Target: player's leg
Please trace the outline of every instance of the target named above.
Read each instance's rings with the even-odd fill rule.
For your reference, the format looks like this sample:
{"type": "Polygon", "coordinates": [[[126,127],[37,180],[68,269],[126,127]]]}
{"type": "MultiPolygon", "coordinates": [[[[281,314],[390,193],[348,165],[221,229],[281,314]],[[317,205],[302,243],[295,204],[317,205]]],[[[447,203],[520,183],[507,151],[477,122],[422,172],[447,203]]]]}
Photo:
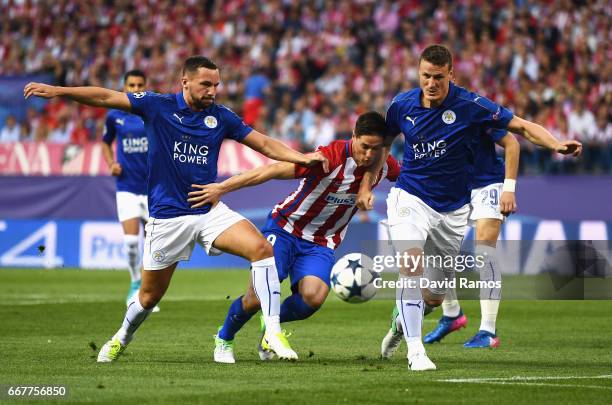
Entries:
{"type": "MultiPolygon", "coordinates": [[[[239,297],[231,304],[224,322],[215,336],[215,348],[214,355],[215,361],[225,363],[236,363],[233,352],[234,346],[234,338],[236,334],[252,317],[260,308],[260,303],[253,287],[252,278],[252,274],[249,279],[249,283],[245,294],[239,297]]],[[[281,282],[288,276],[287,271],[288,267],[293,263],[294,238],[286,233],[277,230],[264,228],[262,231],[266,240],[272,244],[273,248],[278,275],[281,282]]],[[[260,343],[259,347],[260,357],[263,350],[260,343]]],[[[272,358],[274,354],[271,352],[266,357],[272,358]]],[[[266,331],[264,327],[262,331],[266,331]]],[[[261,358],[265,360],[269,358],[261,358]]]]}
{"type": "MultiPolygon", "coordinates": [[[[496,283],[501,287],[501,269],[497,257],[496,250],[497,240],[501,231],[501,226],[505,218],[501,213],[499,202],[503,187],[503,183],[495,183],[472,191],[472,212],[469,218],[475,226],[475,254],[484,258],[484,266],[479,269],[481,281],[496,283]]],[[[501,296],[501,288],[484,288],[480,290],[481,323],[478,333],[466,342],[464,346],[469,348],[488,347],[497,347],[500,341],[496,333],[496,322],[501,296]]]]}
{"type": "Polygon", "coordinates": [[[161,299],[165,293],[168,287],[177,264],[175,263],[160,270],[143,270],[142,275],[142,283],[138,295],[134,296],[128,305],[121,328],[115,334],[100,350],[97,360],[99,362],[110,362],[116,360],[131,341],[136,331],[146,319],[156,305],[161,299]]]}
{"type": "Polygon", "coordinates": [[[496,245],[501,229],[502,220],[495,218],[481,218],[476,221],[476,244],[475,251],[476,255],[484,257],[484,265],[480,270],[480,280],[499,285],[500,288],[481,288],[480,293],[481,321],[479,332],[466,342],[464,346],[470,348],[476,348],[495,347],[499,346],[500,340],[496,332],[496,321],[498,313],[501,296],[501,269],[498,262],[496,252],[496,245]]]}
{"type": "Polygon", "coordinates": [[[178,261],[189,259],[193,250],[195,229],[197,225],[198,217],[187,216],[168,219],[151,219],[146,226],[146,232],[143,257],[142,283],[138,295],[133,297],[129,304],[120,329],[102,348],[98,356],[98,362],[110,362],[116,360],[133,338],[134,334],[164,295],[167,289],[178,261]]]}
{"type": "Polygon", "coordinates": [[[223,325],[218,328],[218,332],[214,335],[215,347],[213,354],[214,361],[218,363],[234,364],[236,362],[234,354],[234,338],[236,334],[252,317],[260,308],[259,301],[252,286],[252,278],[249,276],[249,284],[246,293],[233,301],[229,308],[225,319],[223,325]]]}
{"type": "Polygon", "coordinates": [[[124,233],[124,244],[128,261],[128,268],[131,280],[131,285],[126,300],[126,304],[130,302],[131,298],[138,292],[141,284],[141,273],[139,247],[139,228],[140,230],[139,218],[130,218],[121,222],[124,233]]]}
{"type": "Polygon", "coordinates": [[[305,319],[313,315],[324,303],[329,293],[330,275],[335,259],[333,250],[304,240],[297,240],[295,244],[296,250],[294,263],[289,269],[289,274],[291,281],[293,294],[285,299],[281,307],[280,319],[281,323],[305,319]]]}
{"type": "Polygon", "coordinates": [[[272,246],[255,227],[252,223],[232,211],[220,202],[208,215],[212,214],[206,228],[206,232],[199,237],[199,241],[206,247],[208,242],[214,247],[219,250],[245,258],[251,262],[251,272],[254,290],[259,300],[266,327],[266,339],[272,348],[280,358],[289,359],[297,359],[297,355],[291,348],[288,342],[281,332],[279,319],[280,307],[280,282],[277,271],[272,246]],[[236,223],[232,218],[240,218],[236,223]],[[228,220],[234,222],[228,226],[228,220]]]}
{"type": "Polygon", "coordinates": [[[325,301],[329,292],[329,285],[319,277],[312,275],[307,275],[297,282],[297,287],[291,296],[287,297],[283,302],[281,306],[281,310],[280,319],[281,323],[289,322],[306,319],[313,315],[317,311],[318,311],[325,301]]]}
{"type": "Polygon", "coordinates": [[[424,337],[424,343],[431,343],[439,341],[450,333],[466,326],[467,319],[460,309],[456,297],[456,290],[447,288],[449,282],[455,278],[455,271],[454,267],[445,266],[445,259],[459,255],[462,240],[468,228],[469,205],[449,213],[445,213],[441,222],[431,233],[425,251],[427,258],[426,278],[431,282],[431,286],[424,291],[425,300],[429,306],[434,307],[442,305],[444,313],[435,329],[424,337]],[[453,306],[443,304],[452,302],[453,306]],[[445,297],[448,292],[449,297],[445,297]]]}
{"type": "Polygon", "coordinates": [[[124,234],[124,245],[128,261],[128,268],[131,280],[131,285],[126,300],[126,304],[129,303],[130,299],[136,294],[140,286],[141,278],[139,239],[140,223],[140,219],[142,216],[142,211],[139,196],[130,192],[120,191],[116,193],[116,201],[118,218],[122,226],[124,234]]]}
{"type": "MultiPolygon", "coordinates": [[[[396,252],[401,253],[403,258],[399,271],[398,286],[396,290],[396,304],[404,337],[408,346],[408,358],[409,368],[415,371],[432,370],[436,367],[427,356],[421,338],[424,303],[420,285],[423,269],[421,262],[424,244],[432,224],[431,222],[436,213],[419,199],[398,188],[393,188],[387,198],[389,233],[396,252]]],[[[385,345],[389,342],[390,330],[385,337],[381,345],[381,353],[384,357],[391,349],[385,345]]]]}

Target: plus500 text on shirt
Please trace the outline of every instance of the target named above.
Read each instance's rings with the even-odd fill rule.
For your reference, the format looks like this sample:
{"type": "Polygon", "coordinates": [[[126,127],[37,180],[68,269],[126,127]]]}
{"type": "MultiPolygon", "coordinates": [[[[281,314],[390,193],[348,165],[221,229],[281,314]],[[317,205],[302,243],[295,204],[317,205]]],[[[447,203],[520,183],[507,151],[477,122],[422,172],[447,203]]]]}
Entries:
{"type": "Polygon", "coordinates": [[[420,102],[422,91],[418,88],[396,95],[387,112],[387,130],[390,135],[395,135],[401,132],[405,135],[404,154],[400,176],[395,185],[418,197],[437,212],[453,211],[468,203],[474,168],[475,150],[481,136],[493,136],[486,130],[490,128],[506,129],[513,116],[511,111],[485,98],[451,83],[448,96],[440,106],[433,108],[424,108],[420,102]]]}
{"type": "Polygon", "coordinates": [[[220,148],[224,139],[228,138],[241,142],[252,130],[234,112],[221,105],[213,104],[201,111],[193,111],[187,105],[181,92],[174,94],[161,94],[150,92],[128,93],[132,112],[141,116],[144,120],[146,132],[149,136],[148,169],[148,201],[150,215],[155,218],[166,219],[185,215],[204,214],[210,210],[210,204],[193,210],[187,201],[188,193],[192,191],[191,184],[208,184],[216,181],[217,173],[217,164],[220,148]]]}

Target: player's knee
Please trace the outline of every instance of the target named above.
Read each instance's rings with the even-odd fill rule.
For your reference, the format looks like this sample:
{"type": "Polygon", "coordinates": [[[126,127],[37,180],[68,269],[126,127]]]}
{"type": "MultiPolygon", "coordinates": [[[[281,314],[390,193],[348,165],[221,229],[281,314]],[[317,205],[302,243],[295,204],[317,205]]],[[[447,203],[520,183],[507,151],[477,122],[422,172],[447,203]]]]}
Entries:
{"type": "Polygon", "coordinates": [[[308,288],[303,290],[300,294],[304,302],[310,307],[314,309],[318,309],[322,306],[325,301],[328,294],[328,288],[308,288]]]}
{"type": "Polygon", "coordinates": [[[151,309],[157,305],[161,299],[163,295],[162,291],[149,290],[145,290],[141,289],[139,296],[139,300],[142,307],[146,309],[151,309]]]}
{"type": "Polygon", "coordinates": [[[302,294],[302,298],[305,303],[310,307],[314,309],[317,309],[321,307],[325,301],[326,295],[324,296],[320,294],[314,293],[307,293],[303,295],[302,294]]]}
{"type": "Polygon", "coordinates": [[[273,248],[271,244],[267,240],[262,237],[253,245],[252,250],[252,256],[251,261],[256,261],[265,259],[273,256],[273,248]]]}

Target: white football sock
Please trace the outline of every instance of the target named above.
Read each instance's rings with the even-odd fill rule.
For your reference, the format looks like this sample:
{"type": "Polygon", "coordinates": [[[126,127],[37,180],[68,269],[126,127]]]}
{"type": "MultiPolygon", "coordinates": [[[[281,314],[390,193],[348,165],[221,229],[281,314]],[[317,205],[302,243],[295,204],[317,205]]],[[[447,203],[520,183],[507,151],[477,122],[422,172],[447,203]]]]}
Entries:
{"type": "MultiPolygon", "coordinates": [[[[458,300],[452,298],[447,296],[444,300],[442,304],[443,315],[445,316],[454,318],[458,316],[460,312],[460,306],[458,300]]],[[[454,291],[454,288],[447,290],[447,295],[451,290],[454,291]]]]}
{"type": "Polygon", "coordinates": [[[497,260],[495,248],[487,245],[476,245],[476,255],[482,255],[484,259],[484,265],[480,270],[480,281],[497,282],[500,288],[481,288],[480,292],[481,314],[481,324],[480,329],[492,333],[496,333],[496,320],[499,306],[499,302],[501,298],[501,270],[497,260]]]}
{"type": "Polygon", "coordinates": [[[421,289],[419,285],[419,281],[420,277],[407,277],[400,275],[399,279],[400,283],[396,290],[396,303],[399,313],[399,319],[405,339],[409,346],[409,348],[418,342],[422,346],[421,341],[422,325],[424,306],[421,289]]]}
{"type": "Polygon", "coordinates": [[[139,236],[128,234],[124,236],[124,243],[128,260],[128,267],[130,274],[132,283],[141,279],[140,262],[139,240],[139,236]]]}
{"type": "Polygon", "coordinates": [[[122,326],[114,337],[118,338],[122,345],[124,345],[130,342],[134,334],[150,313],[151,313],[152,309],[148,309],[143,308],[139,301],[138,294],[136,294],[129,303],[122,326]]]}
{"type": "Polygon", "coordinates": [[[481,312],[481,319],[480,330],[484,330],[494,334],[496,333],[496,320],[499,308],[500,300],[480,300],[481,312]]]}
{"type": "Polygon", "coordinates": [[[281,292],[279,280],[274,257],[268,258],[251,263],[251,271],[254,291],[259,299],[266,329],[266,331],[274,334],[281,331],[279,318],[280,310],[280,304],[281,292]]]}

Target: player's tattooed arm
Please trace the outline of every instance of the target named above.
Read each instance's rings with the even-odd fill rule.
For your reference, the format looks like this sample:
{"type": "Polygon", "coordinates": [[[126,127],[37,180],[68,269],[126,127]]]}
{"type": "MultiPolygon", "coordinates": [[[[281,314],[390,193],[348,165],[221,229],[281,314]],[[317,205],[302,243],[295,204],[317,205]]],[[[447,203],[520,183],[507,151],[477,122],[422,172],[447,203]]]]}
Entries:
{"type": "Polygon", "coordinates": [[[560,141],[553,136],[550,132],[540,125],[516,116],[514,116],[508,125],[508,129],[512,132],[521,135],[531,142],[535,144],[549,149],[565,155],[571,155],[575,157],[580,155],[582,150],[582,145],[580,142],[573,140],[560,141]]]}
{"type": "Polygon", "coordinates": [[[315,152],[307,154],[303,154],[294,150],[283,143],[257,131],[253,130],[245,137],[242,143],[264,155],[272,159],[280,161],[289,162],[306,166],[313,166],[320,163],[325,173],[329,172],[329,163],[327,158],[320,152],[315,152]]]}
{"type": "Polygon", "coordinates": [[[45,98],[64,97],[80,103],[98,107],[121,109],[129,112],[131,108],[131,104],[126,94],[121,92],[104,88],[91,86],[77,87],[69,87],[53,86],[41,83],[31,82],[24,87],[24,96],[27,100],[31,95],[45,98]]]}
{"type": "Polygon", "coordinates": [[[197,208],[210,203],[215,204],[225,194],[239,189],[264,183],[272,179],[291,179],[295,178],[295,164],[286,162],[281,162],[257,168],[231,177],[221,183],[213,183],[205,185],[192,184],[192,188],[198,189],[187,194],[191,208],[197,208]]]}
{"type": "Polygon", "coordinates": [[[520,146],[514,135],[508,133],[496,143],[504,148],[505,160],[505,179],[503,189],[500,200],[500,210],[503,215],[507,216],[517,211],[515,192],[515,186],[518,173],[520,146]]]}

